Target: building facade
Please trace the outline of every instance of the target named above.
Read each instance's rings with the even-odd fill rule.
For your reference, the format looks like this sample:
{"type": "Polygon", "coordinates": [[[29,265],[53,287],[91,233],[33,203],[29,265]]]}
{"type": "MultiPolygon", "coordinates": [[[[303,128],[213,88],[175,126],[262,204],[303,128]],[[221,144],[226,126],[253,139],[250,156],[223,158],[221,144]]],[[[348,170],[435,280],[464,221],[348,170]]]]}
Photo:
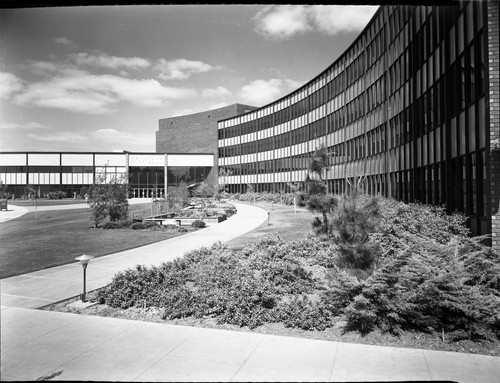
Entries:
{"type": "Polygon", "coordinates": [[[72,152],[2,152],[0,156],[0,181],[7,186],[7,192],[18,197],[27,195],[26,191],[27,187],[34,190],[37,197],[43,197],[52,191],[65,191],[70,198],[75,193],[80,196],[82,190],[96,182],[109,182],[113,179],[129,184],[130,198],[157,198],[164,197],[168,192],[169,187],[179,185],[182,181],[188,185],[204,181],[215,165],[213,154],[140,153],[122,152],[106,152],[94,153],[72,152]]]}
{"type": "MultiPolygon", "coordinates": [[[[228,106],[188,115],[167,118],[159,120],[159,128],[156,134],[156,152],[161,153],[213,153],[215,157],[216,164],[218,151],[217,142],[217,122],[221,120],[240,115],[256,109],[255,107],[241,104],[234,104],[228,106]]],[[[207,182],[213,183],[217,183],[217,167],[207,175],[207,182]]]]}
{"type": "Polygon", "coordinates": [[[418,201],[429,204],[445,204],[449,212],[458,211],[467,214],[473,235],[493,233],[493,244],[500,247],[500,152],[495,145],[500,135],[499,117],[498,26],[499,3],[495,0],[461,1],[451,6],[382,6],[350,47],[330,66],[315,78],[292,93],[268,105],[248,113],[218,122],[218,166],[232,174],[224,179],[231,192],[244,192],[249,183],[258,191],[285,191],[288,183],[303,181],[309,158],[318,146],[325,145],[329,153],[330,165],[326,175],[329,191],[339,194],[346,190],[346,179],[358,175],[366,176],[365,191],[409,202],[418,201]]]}

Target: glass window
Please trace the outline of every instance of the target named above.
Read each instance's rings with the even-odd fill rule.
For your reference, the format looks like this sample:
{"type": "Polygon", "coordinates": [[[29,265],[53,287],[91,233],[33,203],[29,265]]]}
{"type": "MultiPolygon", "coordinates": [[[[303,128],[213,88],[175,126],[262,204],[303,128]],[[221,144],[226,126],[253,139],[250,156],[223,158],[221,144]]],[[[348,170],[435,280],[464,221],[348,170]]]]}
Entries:
{"type": "Polygon", "coordinates": [[[459,17],[457,25],[458,39],[458,55],[459,55],[463,52],[464,48],[464,16],[463,14],[459,17]]]}
{"type": "Polygon", "coordinates": [[[449,54],[450,60],[450,64],[454,62],[456,57],[455,56],[455,33],[455,26],[453,26],[449,34],[449,46],[450,56],[449,54]]]}
{"type": "Polygon", "coordinates": [[[468,138],[469,152],[475,151],[476,149],[476,137],[475,116],[475,110],[474,106],[470,106],[468,110],[468,132],[469,136],[468,138]]]}
{"type": "Polygon", "coordinates": [[[484,97],[479,100],[478,105],[478,114],[477,119],[478,123],[479,143],[479,149],[485,148],[486,144],[486,136],[485,117],[486,119],[485,112],[485,101],[484,97]]]}
{"type": "Polygon", "coordinates": [[[456,117],[451,120],[450,127],[450,139],[451,153],[451,157],[453,158],[457,157],[457,128],[456,117]]]}
{"type": "Polygon", "coordinates": [[[459,143],[459,147],[460,149],[459,154],[462,155],[466,153],[466,135],[465,116],[465,112],[462,112],[459,117],[459,138],[460,142],[459,143]]]}

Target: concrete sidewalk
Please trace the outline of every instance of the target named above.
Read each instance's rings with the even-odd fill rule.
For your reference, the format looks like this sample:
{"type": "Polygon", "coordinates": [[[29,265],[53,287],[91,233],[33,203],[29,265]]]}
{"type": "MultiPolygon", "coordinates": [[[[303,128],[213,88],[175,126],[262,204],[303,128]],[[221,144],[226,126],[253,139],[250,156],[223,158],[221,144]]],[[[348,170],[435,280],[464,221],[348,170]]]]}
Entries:
{"type": "MultiPolygon", "coordinates": [[[[48,211],[61,210],[80,209],[89,208],[85,202],[58,205],[34,206],[35,205],[20,206],[16,205],[16,202],[8,202],[8,209],[0,211],[0,223],[13,219],[17,218],[27,213],[35,211],[48,211]]],[[[151,203],[151,199],[144,199],[136,198],[129,200],[129,205],[139,204],[144,203],[151,203]]]]}
{"type": "Polygon", "coordinates": [[[500,359],[486,356],[344,343],[223,330],[191,327],[28,309],[2,307],[2,359],[1,380],[36,380],[42,378],[55,380],[126,381],[330,381],[422,381],[439,380],[488,383],[498,382],[500,371],[500,359]]]}
{"type": "Polygon", "coordinates": [[[0,211],[0,223],[13,219],[17,218],[29,212],[29,209],[25,207],[15,206],[17,205],[8,204],[8,206],[7,210],[4,210],[0,211]]]}

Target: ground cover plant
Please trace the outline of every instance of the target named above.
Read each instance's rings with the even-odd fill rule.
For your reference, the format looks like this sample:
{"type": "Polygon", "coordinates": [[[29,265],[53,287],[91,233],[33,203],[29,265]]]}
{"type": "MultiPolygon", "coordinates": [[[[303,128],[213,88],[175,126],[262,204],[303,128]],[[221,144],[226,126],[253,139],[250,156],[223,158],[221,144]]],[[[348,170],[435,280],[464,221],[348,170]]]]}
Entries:
{"type": "MultiPolygon", "coordinates": [[[[357,334],[370,340],[375,333],[403,339],[412,333],[417,338],[431,337],[442,345],[486,345],[500,356],[500,256],[478,240],[469,237],[462,214],[446,215],[444,208],[405,203],[379,198],[381,217],[376,229],[368,235],[370,244],[380,247],[372,268],[362,273],[352,264],[343,261],[341,244],[324,237],[310,235],[305,238],[290,241],[274,236],[262,238],[238,252],[220,244],[190,252],[182,259],[153,268],[138,267],[116,275],[111,285],[99,292],[100,300],[108,307],[132,310],[139,308],[155,309],[164,320],[185,320],[200,319],[211,320],[218,324],[262,328],[275,324],[312,333],[325,332],[340,327],[343,334],[357,334]]],[[[358,194],[360,206],[371,197],[358,194]]]]}

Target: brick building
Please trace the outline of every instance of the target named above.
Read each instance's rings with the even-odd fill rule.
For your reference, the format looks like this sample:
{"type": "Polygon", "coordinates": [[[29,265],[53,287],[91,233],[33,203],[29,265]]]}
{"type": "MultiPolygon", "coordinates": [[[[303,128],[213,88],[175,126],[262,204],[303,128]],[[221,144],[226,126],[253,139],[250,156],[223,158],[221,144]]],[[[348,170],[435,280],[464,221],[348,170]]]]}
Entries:
{"type": "MultiPolygon", "coordinates": [[[[247,113],[256,109],[256,107],[239,104],[232,105],[189,115],[159,119],[159,129],[156,133],[156,152],[161,153],[213,153],[215,160],[215,164],[217,164],[218,155],[217,134],[218,134],[217,125],[218,121],[247,113]]],[[[215,183],[217,180],[217,166],[210,173],[207,178],[207,182],[211,182],[215,183]]]]}

